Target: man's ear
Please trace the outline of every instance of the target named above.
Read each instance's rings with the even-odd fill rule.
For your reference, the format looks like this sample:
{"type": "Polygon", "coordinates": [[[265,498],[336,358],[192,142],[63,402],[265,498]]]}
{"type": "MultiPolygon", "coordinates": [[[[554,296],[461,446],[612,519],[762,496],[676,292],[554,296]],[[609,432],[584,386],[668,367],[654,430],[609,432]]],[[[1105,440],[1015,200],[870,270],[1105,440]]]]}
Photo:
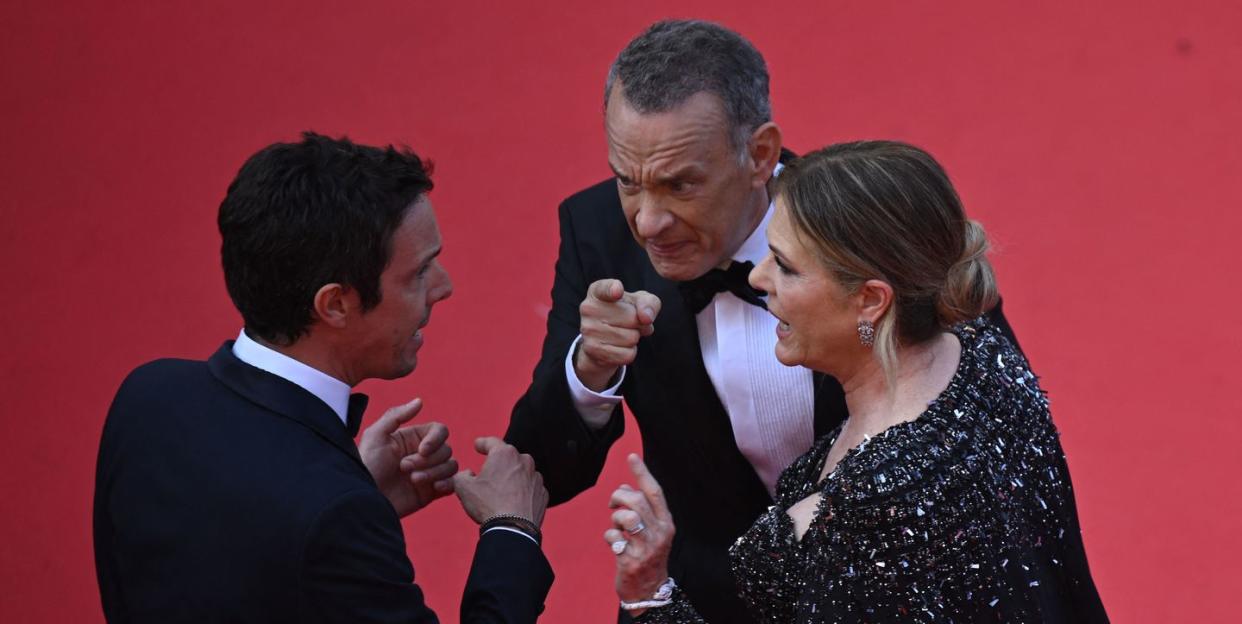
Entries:
{"type": "Polygon", "coordinates": [[[747,147],[747,166],[752,170],[748,171],[752,177],[752,184],[756,189],[768,183],[779,160],[782,143],[782,134],[778,126],[773,122],[767,122],[758,127],[751,135],[747,147]]]}
{"type": "Polygon", "coordinates": [[[340,329],[345,327],[350,316],[356,313],[361,307],[357,292],[338,283],[330,283],[321,287],[316,293],[313,300],[313,308],[318,321],[329,327],[340,329]]]}
{"type": "Polygon", "coordinates": [[[886,282],[876,279],[871,279],[866,281],[861,285],[856,293],[858,304],[858,320],[870,322],[876,324],[893,305],[895,296],[892,286],[886,282]]]}

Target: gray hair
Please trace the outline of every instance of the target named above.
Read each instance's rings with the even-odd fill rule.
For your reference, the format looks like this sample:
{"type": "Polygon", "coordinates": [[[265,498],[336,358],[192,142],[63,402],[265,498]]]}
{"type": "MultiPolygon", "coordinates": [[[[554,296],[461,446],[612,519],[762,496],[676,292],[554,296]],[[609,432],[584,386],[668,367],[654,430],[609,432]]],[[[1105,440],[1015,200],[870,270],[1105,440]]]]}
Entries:
{"type": "Polygon", "coordinates": [[[614,84],[619,79],[623,85],[625,100],[642,114],[666,112],[680,105],[699,92],[706,92],[719,97],[732,127],[731,138],[738,149],[746,147],[749,135],[758,127],[772,119],[769,98],[769,77],[764,59],[751,43],[737,33],[714,23],[698,20],[668,20],[655,23],[628,44],[620,53],[610,68],[605,89],[605,109],[614,84]]]}

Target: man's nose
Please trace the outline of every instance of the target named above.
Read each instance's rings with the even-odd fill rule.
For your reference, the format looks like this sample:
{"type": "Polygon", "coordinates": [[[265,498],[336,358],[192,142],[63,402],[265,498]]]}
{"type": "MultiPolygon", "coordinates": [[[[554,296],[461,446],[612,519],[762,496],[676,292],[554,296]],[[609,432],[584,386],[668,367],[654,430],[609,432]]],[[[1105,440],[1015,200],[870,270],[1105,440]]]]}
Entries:
{"type": "Polygon", "coordinates": [[[452,281],[446,269],[445,270],[442,266],[438,268],[441,275],[441,283],[436,294],[435,301],[441,301],[450,297],[453,293],[453,286],[452,281]]]}
{"type": "Polygon", "coordinates": [[[635,227],[639,236],[644,239],[651,239],[656,238],[672,224],[674,220],[672,214],[663,209],[658,198],[649,193],[642,193],[638,199],[638,208],[635,218],[635,227]]]}

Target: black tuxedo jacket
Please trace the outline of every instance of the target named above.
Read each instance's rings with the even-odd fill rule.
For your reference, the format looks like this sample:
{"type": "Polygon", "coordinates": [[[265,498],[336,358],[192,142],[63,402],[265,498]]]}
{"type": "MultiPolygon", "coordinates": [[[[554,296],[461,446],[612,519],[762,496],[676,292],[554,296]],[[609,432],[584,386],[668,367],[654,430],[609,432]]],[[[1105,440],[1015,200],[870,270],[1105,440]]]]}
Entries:
{"type": "MultiPolygon", "coordinates": [[[[545,342],[529,389],[516,403],[505,439],[534,458],[555,505],[596,484],[611,445],[621,436],[625,424],[620,406],[614,409],[607,425],[599,431],[588,428],[573,405],[563,365],[580,326],[579,307],[591,282],[607,278],[619,278],[627,291],[647,290],[663,301],[654,334],[641,340],[635,362],[629,366],[620,390],[641,432],[645,461],[662,486],[677,527],[670,562],[670,572],[706,620],[713,623],[752,622],[736,591],[726,550],[773,501],[755,471],[738,448],[728,414],[716,394],[703,363],[694,313],[685,305],[676,284],[658,275],[644,250],[633,240],[621,207],[615,180],[609,179],[572,196],[559,206],[560,244],[545,342]]],[[[816,438],[829,432],[847,415],[842,388],[833,378],[815,372],[813,380],[816,438]]],[[[994,314],[1004,324],[999,305],[994,314]]]]}
{"type": "MultiPolygon", "coordinates": [[[[312,394],[294,384],[237,360],[228,342],[207,361],[161,360],[137,368],[123,383],[107,416],[98,459],[94,512],[94,536],[97,571],[105,616],[113,624],[133,622],[437,622],[414,579],[397,513],[376,486],[338,415],[312,394]]],[[[535,622],[553,575],[537,544],[509,531],[492,531],[479,540],[462,605],[462,622],[535,622]]],[[[351,398],[351,414],[365,405],[365,396],[351,398]]]]}

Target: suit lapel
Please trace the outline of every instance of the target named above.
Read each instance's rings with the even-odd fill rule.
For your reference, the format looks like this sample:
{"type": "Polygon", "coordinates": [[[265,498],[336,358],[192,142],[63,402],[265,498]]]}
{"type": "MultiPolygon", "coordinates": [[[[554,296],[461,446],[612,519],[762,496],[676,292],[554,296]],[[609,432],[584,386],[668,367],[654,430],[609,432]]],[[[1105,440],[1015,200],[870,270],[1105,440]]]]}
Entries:
{"type": "MultiPolygon", "coordinates": [[[[209,370],[224,385],[248,400],[276,414],[294,421],[310,429],[357,462],[365,470],[356,446],[346,427],[331,408],[312,393],[289,381],[241,361],[232,352],[233,341],[227,341],[208,361],[209,370]]],[[[360,410],[366,406],[366,397],[362,395],[353,395],[350,401],[350,415],[355,419],[361,418],[360,410]]]]}

